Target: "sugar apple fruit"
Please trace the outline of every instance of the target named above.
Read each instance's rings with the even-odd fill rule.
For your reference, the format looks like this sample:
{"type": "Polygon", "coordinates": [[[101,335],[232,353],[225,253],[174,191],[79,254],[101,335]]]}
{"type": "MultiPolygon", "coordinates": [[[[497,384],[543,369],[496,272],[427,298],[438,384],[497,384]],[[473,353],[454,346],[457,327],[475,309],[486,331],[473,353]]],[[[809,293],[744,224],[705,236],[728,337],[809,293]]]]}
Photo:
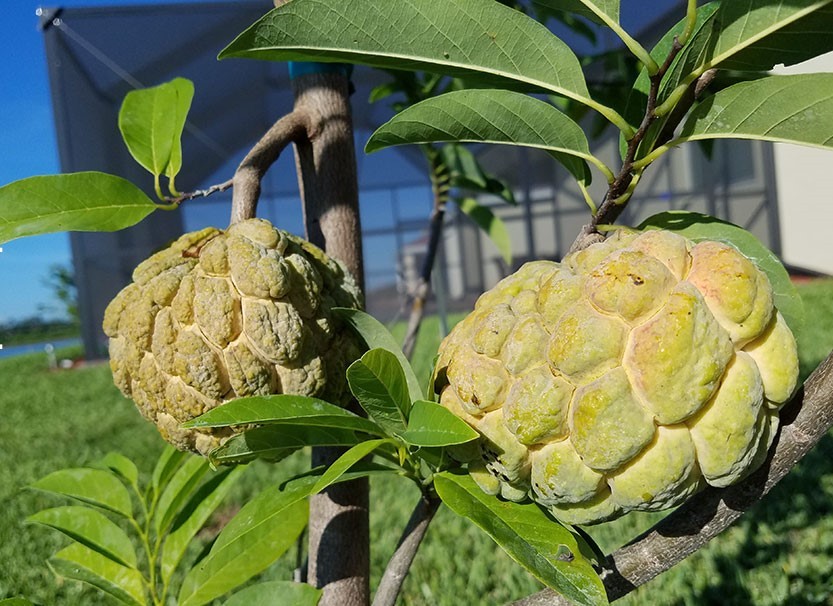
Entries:
{"type": "Polygon", "coordinates": [[[712,240],[694,243],[675,233],[657,230],[638,234],[622,232],[562,260],[529,262],[479,298],[474,311],[454,328],[441,345],[434,382],[441,403],[481,433],[481,440],[455,453],[484,491],[515,501],[531,497],[567,524],[591,524],[612,519],[632,510],[656,511],[677,505],[706,484],[722,487],[738,482],[762,463],[779,425],[778,411],[795,389],[799,369],[795,338],[773,303],[773,291],[767,276],[733,246],[712,240]]]}
{"type": "Polygon", "coordinates": [[[164,438],[180,449],[206,454],[232,433],[228,430],[186,430],[179,425],[235,397],[287,393],[320,397],[332,402],[343,402],[346,391],[344,368],[361,353],[356,342],[331,314],[332,307],[359,307],[361,294],[354,280],[343,267],[308,242],[275,228],[265,220],[253,219],[236,223],[225,231],[209,228],[183,235],[175,243],[142,262],[133,273],[133,282],[121,291],[107,307],[102,328],[109,339],[110,364],[116,385],[127,397],[132,397],[142,415],[155,424],[164,438]]]}

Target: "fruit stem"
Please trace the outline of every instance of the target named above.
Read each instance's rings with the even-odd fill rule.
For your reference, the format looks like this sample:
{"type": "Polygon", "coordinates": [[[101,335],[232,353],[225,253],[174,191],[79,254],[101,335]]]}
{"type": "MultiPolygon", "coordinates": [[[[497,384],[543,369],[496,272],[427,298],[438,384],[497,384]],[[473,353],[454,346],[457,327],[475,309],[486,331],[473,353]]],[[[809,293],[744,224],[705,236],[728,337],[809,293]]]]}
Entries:
{"type": "Polygon", "coordinates": [[[311,119],[307,112],[297,109],[278,120],[254,146],[248,153],[238,167],[232,180],[233,194],[231,216],[231,224],[255,217],[257,205],[261,190],[261,182],[267,170],[277,159],[285,147],[290,143],[308,139],[314,136],[311,119]]]}

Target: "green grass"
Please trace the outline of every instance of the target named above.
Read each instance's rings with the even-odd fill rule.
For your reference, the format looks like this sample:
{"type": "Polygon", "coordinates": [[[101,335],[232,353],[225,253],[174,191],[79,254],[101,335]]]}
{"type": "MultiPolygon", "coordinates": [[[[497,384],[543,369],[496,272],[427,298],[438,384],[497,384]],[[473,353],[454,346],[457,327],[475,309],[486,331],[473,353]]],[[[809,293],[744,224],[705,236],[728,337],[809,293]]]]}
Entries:
{"type": "MultiPolygon", "coordinates": [[[[0,580],[0,598],[23,595],[43,605],[60,606],[110,604],[97,593],[73,582],[54,579],[44,560],[67,542],[56,533],[23,523],[27,515],[60,502],[55,498],[25,490],[26,485],[58,468],[91,464],[111,450],[121,451],[148,472],[163,445],[154,428],[142,420],[131,403],[118,394],[104,365],[69,371],[49,372],[42,353],[0,361],[0,580]]],[[[632,605],[726,605],[833,604],[833,438],[829,435],[787,477],[740,522],[689,559],[621,602],[632,605]]],[[[434,522],[405,584],[401,605],[499,605],[541,588],[539,584],[474,527],[443,507],[434,522]]],[[[382,479],[371,483],[372,566],[375,585],[416,500],[418,491],[406,480],[382,479]]],[[[833,347],[833,280],[800,286],[808,309],[808,328],[802,337],[802,373],[811,370],[833,347]]],[[[302,455],[276,466],[255,463],[236,491],[234,507],[256,493],[262,486],[300,470],[306,462],[302,455]]],[[[615,522],[589,529],[606,551],[618,547],[662,516],[633,514],[615,522]]],[[[417,346],[417,372],[426,379],[440,337],[435,319],[428,318],[417,346]]],[[[289,554],[266,572],[263,580],[287,579],[294,564],[294,554],[289,554]]]]}

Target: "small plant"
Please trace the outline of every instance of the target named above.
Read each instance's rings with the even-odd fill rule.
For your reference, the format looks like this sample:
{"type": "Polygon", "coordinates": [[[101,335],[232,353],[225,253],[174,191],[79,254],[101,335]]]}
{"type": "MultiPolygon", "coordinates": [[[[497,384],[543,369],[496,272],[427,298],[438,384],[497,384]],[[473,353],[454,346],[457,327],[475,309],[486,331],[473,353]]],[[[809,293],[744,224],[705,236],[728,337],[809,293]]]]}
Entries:
{"type": "MultiPolygon", "coordinates": [[[[195,537],[230,493],[245,467],[229,468],[210,475],[207,460],[167,447],[160,456],[149,479],[140,477],[137,467],[131,460],[117,453],[109,453],[95,467],[58,470],[37,481],[30,488],[73,500],[76,504],[42,510],[29,517],[27,521],[47,526],[64,534],[73,541],[52,557],[48,563],[56,575],[88,583],[122,603],[140,606],[164,604],[176,593],[174,583],[185,573],[179,597],[189,597],[188,587],[193,587],[198,572],[186,565],[185,556],[195,537]]],[[[192,604],[202,604],[209,600],[190,599],[192,604]]]]}

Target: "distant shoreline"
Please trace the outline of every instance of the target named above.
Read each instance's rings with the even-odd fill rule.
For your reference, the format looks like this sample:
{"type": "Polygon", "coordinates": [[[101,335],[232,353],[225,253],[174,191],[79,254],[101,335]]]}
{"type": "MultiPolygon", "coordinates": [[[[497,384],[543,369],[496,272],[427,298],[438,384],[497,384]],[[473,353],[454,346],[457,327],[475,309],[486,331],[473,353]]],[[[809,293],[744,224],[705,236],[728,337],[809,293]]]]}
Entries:
{"type": "Polygon", "coordinates": [[[47,340],[35,343],[8,345],[4,344],[2,349],[0,349],[0,359],[5,359],[20,355],[35,353],[43,353],[45,356],[45,346],[51,343],[56,350],[61,348],[73,346],[81,344],[81,337],[71,337],[47,340]]]}

